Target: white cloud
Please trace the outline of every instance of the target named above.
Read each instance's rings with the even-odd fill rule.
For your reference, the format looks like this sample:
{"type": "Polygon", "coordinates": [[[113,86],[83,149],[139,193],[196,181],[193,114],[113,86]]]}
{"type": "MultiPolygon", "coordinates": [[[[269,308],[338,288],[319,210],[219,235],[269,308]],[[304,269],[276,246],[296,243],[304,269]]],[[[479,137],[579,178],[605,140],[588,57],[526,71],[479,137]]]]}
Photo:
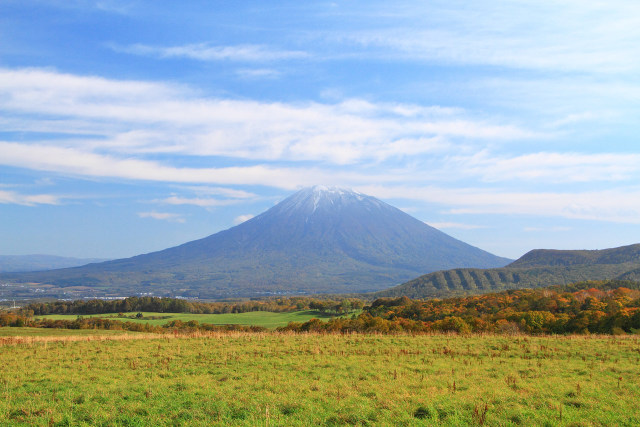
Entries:
{"type": "Polygon", "coordinates": [[[556,226],[554,227],[525,227],[524,230],[526,232],[557,232],[566,231],[570,231],[573,229],[570,227],[556,226]]]}
{"type": "Polygon", "coordinates": [[[241,215],[235,218],[234,220],[234,224],[237,225],[247,221],[255,217],[251,214],[244,214],[246,215],[241,215]]]}
{"type": "Polygon", "coordinates": [[[455,222],[425,222],[429,225],[435,228],[440,229],[451,229],[449,228],[458,229],[475,229],[486,228],[486,226],[478,225],[474,224],[470,224],[455,222]]]}
{"type": "Polygon", "coordinates": [[[515,179],[532,182],[614,182],[640,178],[640,156],[636,154],[604,153],[594,154],[542,152],[519,155],[494,155],[487,147],[499,141],[509,142],[531,139],[541,134],[509,124],[498,124],[469,117],[463,110],[430,106],[372,102],[354,99],[328,104],[310,102],[298,104],[270,103],[242,100],[207,99],[193,96],[189,89],[157,83],[112,80],[63,74],[54,71],[33,69],[14,70],[0,69],[0,110],[10,114],[3,124],[5,131],[20,130],[69,132],[69,129],[100,136],[93,138],[58,138],[28,143],[0,142],[0,164],[79,176],[118,178],[183,183],[229,185],[267,185],[291,189],[320,182],[341,185],[358,185],[368,181],[386,183],[411,179],[418,173],[421,178],[441,181],[475,177],[487,182],[510,182],[515,179]],[[174,154],[186,156],[221,156],[263,163],[259,165],[213,168],[175,167],[168,161],[148,160],[150,154],[174,154]],[[319,164],[349,165],[370,162],[377,163],[399,159],[405,162],[401,168],[367,173],[360,170],[336,173],[319,164]],[[313,161],[310,167],[281,167],[273,162],[313,161]]]}
{"type": "Polygon", "coordinates": [[[636,224],[640,224],[640,188],[634,187],[619,188],[608,190],[572,192],[559,192],[515,191],[507,189],[467,188],[448,188],[431,186],[417,187],[373,186],[361,186],[358,190],[377,197],[395,199],[402,198],[417,201],[440,204],[447,207],[446,214],[462,215],[471,214],[530,215],[636,224]]]}
{"type": "Polygon", "coordinates": [[[238,200],[224,200],[209,198],[188,198],[175,196],[171,196],[165,199],[159,201],[160,202],[173,205],[192,205],[202,207],[215,207],[226,206],[238,203],[238,200]]]}
{"type": "Polygon", "coordinates": [[[357,187],[364,192],[385,197],[428,201],[450,206],[453,213],[492,213],[548,215],[627,222],[640,221],[637,193],[624,188],[603,193],[527,192],[513,190],[514,182],[556,184],[601,182],[622,185],[640,180],[640,156],[636,153],[580,153],[544,152],[496,155],[492,147],[505,147],[548,137],[538,132],[487,118],[479,119],[460,109],[348,99],[332,103],[286,103],[204,98],[183,87],[151,82],[121,81],[71,75],[43,69],[0,70],[0,112],[6,113],[0,121],[5,131],[56,132],[66,136],[26,142],[0,141],[0,164],[72,176],[164,182],[180,184],[205,184],[195,198],[172,196],[164,202],[208,207],[231,203],[227,199],[253,197],[250,193],[221,190],[221,186],[258,185],[292,190],[321,182],[330,185],[357,187]],[[189,167],[189,157],[224,156],[226,167],[189,167]],[[468,179],[506,186],[502,188],[469,190],[468,179]],[[458,181],[464,188],[435,187],[436,183],[445,185],[458,181]],[[98,136],[69,138],[74,131],[98,136]],[[406,189],[394,187],[401,184],[414,186],[406,189]]]}
{"type": "Polygon", "coordinates": [[[174,213],[169,213],[157,212],[153,211],[151,212],[139,212],[138,215],[141,218],[150,218],[158,220],[162,220],[172,222],[183,223],[186,221],[182,215],[174,213]]]}
{"type": "Polygon", "coordinates": [[[95,2],[95,7],[99,10],[106,12],[114,13],[124,15],[129,15],[131,12],[134,5],[130,2],[117,1],[111,0],[103,0],[95,2]]]}
{"type": "Polygon", "coordinates": [[[509,124],[501,124],[475,119],[460,110],[443,108],[349,100],[331,104],[314,103],[269,103],[246,100],[207,99],[191,96],[189,89],[155,83],[107,80],[102,78],[76,76],[41,70],[0,70],[0,110],[12,114],[4,123],[6,130],[41,132],[79,132],[101,136],[94,139],[68,139],[57,143],[116,153],[135,154],[168,153],[196,156],[221,156],[255,160],[324,161],[341,165],[369,161],[376,161],[435,152],[469,141],[512,141],[534,137],[537,133],[509,124]]]}
{"type": "Polygon", "coordinates": [[[322,181],[332,185],[338,185],[348,182],[369,182],[374,179],[395,180],[393,177],[382,174],[369,175],[356,172],[338,172],[316,168],[303,168],[273,167],[261,165],[240,167],[202,168],[176,167],[168,166],[155,161],[121,158],[84,151],[73,148],[58,147],[41,144],[23,144],[0,141],[0,164],[74,176],[89,177],[119,178],[133,180],[180,183],[205,183],[224,185],[264,185],[293,190],[303,186],[310,186],[322,181]]]}
{"type": "Polygon", "coordinates": [[[559,183],[578,182],[602,182],[625,181],[633,179],[640,179],[640,154],[634,153],[598,153],[594,154],[572,153],[559,153],[549,152],[533,153],[517,156],[497,156],[483,151],[470,156],[458,156],[450,159],[450,166],[465,175],[479,177],[485,181],[492,182],[498,182],[516,179],[531,182],[555,182],[559,183]]]}
{"type": "Polygon", "coordinates": [[[246,79],[274,79],[279,77],[283,74],[280,71],[272,69],[260,68],[258,69],[242,69],[236,70],[236,74],[241,78],[246,79]]]}
{"type": "Polygon", "coordinates": [[[465,88],[489,105],[528,114],[531,121],[539,120],[545,125],[556,127],[579,124],[583,126],[590,123],[600,124],[625,119],[635,126],[637,101],[640,96],[640,86],[638,79],[615,75],[611,76],[591,75],[587,73],[567,74],[524,78],[515,76],[486,78],[482,77],[467,84],[465,88]]]}
{"type": "Polygon", "coordinates": [[[140,55],[156,57],[163,59],[174,58],[186,58],[203,61],[219,61],[223,60],[251,62],[261,62],[305,58],[309,56],[306,52],[300,51],[282,50],[274,49],[268,46],[262,45],[251,44],[228,46],[218,46],[207,43],[198,43],[179,46],[152,46],[141,44],[136,44],[128,46],[123,46],[109,45],[112,49],[118,52],[140,55]]]}
{"type": "Polygon", "coordinates": [[[223,196],[227,198],[238,199],[252,199],[258,197],[256,194],[248,191],[230,188],[221,187],[203,186],[181,186],[181,188],[188,190],[194,193],[200,195],[215,196],[223,196]]]}
{"type": "Polygon", "coordinates": [[[181,186],[181,188],[195,194],[200,195],[197,197],[184,197],[174,194],[164,199],[154,201],[156,202],[174,205],[190,205],[208,208],[228,206],[240,203],[245,202],[249,199],[254,199],[258,197],[255,194],[247,191],[221,187],[201,186],[181,186]],[[213,197],[210,196],[221,196],[225,198],[213,197]]]}
{"type": "Polygon", "coordinates": [[[61,203],[60,197],[55,195],[45,194],[37,194],[33,195],[29,194],[22,194],[12,191],[8,191],[0,190],[0,204],[14,204],[27,206],[46,205],[57,205],[61,203]]]}
{"type": "Polygon", "coordinates": [[[553,122],[549,125],[557,127],[571,125],[582,122],[589,121],[597,120],[601,118],[601,114],[597,114],[593,112],[584,112],[580,113],[573,113],[566,116],[553,122]]]}
{"type": "Polygon", "coordinates": [[[488,65],[540,70],[585,72],[590,73],[636,73],[640,66],[636,48],[640,39],[640,7],[637,3],[620,0],[607,2],[583,2],[579,1],[543,2],[532,0],[521,1],[467,2],[449,2],[445,9],[437,3],[413,4],[403,9],[395,4],[392,18],[373,25],[362,24],[363,29],[327,35],[328,39],[341,43],[354,43],[369,54],[450,64],[488,65]]]}

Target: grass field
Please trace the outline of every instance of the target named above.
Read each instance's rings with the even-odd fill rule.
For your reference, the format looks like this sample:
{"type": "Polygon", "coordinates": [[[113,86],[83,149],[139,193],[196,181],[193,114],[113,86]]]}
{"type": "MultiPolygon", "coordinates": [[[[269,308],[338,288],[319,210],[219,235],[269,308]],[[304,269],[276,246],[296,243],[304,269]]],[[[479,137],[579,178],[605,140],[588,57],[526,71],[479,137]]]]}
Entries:
{"type": "Polygon", "coordinates": [[[0,345],[0,425],[209,425],[216,422],[227,425],[467,425],[640,425],[637,400],[640,395],[640,340],[636,337],[565,337],[334,335],[245,334],[235,333],[185,338],[170,336],[154,339],[131,339],[124,341],[68,341],[0,345]]]}
{"type": "Polygon", "coordinates": [[[26,327],[0,327],[0,337],[55,337],[78,336],[105,335],[117,335],[136,332],[132,332],[113,330],[78,329],[75,330],[67,329],[38,328],[26,327]]]}
{"type": "MultiPolygon", "coordinates": [[[[261,326],[272,329],[280,326],[284,326],[291,322],[305,322],[313,318],[323,319],[327,320],[335,316],[333,316],[312,310],[289,312],[280,313],[260,311],[241,313],[215,314],[166,313],[143,312],[143,319],[134,318],[137,312],[123,313],[125,317],[120,317],[117,313],[93,315],[88,315],[83,317],[100,317],[123,321],[129,321],[143,323],[148,323],[154,325],[162,325],[174,320],[179,320],[183,322],[194,320],[200,323],[205,323],[219,325],[229,324],[261,326]]],[[[47,315],[43,316],[36,316],[36,318],[51,319],[59,319],[72,320],[76,319],[77,315],[47,315]]]]}

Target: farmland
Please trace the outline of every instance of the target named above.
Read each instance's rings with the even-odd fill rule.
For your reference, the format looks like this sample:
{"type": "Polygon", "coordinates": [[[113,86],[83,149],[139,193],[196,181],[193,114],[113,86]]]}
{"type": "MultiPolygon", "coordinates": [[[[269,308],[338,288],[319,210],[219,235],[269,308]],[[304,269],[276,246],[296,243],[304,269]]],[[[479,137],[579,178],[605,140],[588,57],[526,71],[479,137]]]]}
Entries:
{"type": "Polygon", "coordinates": [[[156,339],[114,336],[95,341],[84,339],[71,341],[61,337],[10,343],[0,346],[0,424],[23,425],[205,425],[216,422],[232,425],[431,425],[435,423],[446,425],[637,425],[640,421],[636,408],[640,387],[637,365],[640,360],[640,337],[584,336],[547,337],[484,335],[368,335],[253,333],[216,333],[186,336],[157,334],[156,339]]]}

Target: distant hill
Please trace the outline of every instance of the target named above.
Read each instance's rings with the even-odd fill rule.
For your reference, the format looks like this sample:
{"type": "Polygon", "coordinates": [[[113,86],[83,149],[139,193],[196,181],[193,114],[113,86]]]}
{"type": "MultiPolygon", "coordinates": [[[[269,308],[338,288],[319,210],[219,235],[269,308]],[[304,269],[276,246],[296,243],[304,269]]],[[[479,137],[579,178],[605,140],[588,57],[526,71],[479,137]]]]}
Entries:
{"type": "Polygon", "coordinates": [[[157,295],[214,298],[300,293],[322,293],[367,292],[387,288],[427,272],[457,267],[487,268],[504,266],[511,261],[494,255],[460,241],[373,197],[348,190],[316,186],[299,191],[262,214],[242,224],[202,239],[158,252],[76,268],[3,277],[14,282],[35,282],[50,295],[63,292],[69,297],[88,295],[102,296],[147,293],[157,295]]]}
{"type": "Polygon", "coordinates": [[[613,279],[635,281],[640,280],[640,244],[602,250],[533,250],[504,268],[490,269],[455,269],[436,272],[424,275],[393,288],[374,293],[374,297],[390,297],[407,296],[411,298],[439,298],[458,295],[483,293],[509,289],[532,288],[555,285],[564,285],[580,281],[613,279]]]}
{"type": "Polygon", "coordinates": [[[0,272],[25,272],[49,270],[56,269],[80,266],[97,262],[104,262],[106,259],[90,258],[80,258],[64,257],[48,255],[39,255],[0,255],[0,272]]]}
{"type": "Polygon", "coordinates": [[[611,264],[636,263],[640,265],[640,244],[636,244],[622,247],[600,250],[554,250],[544,249],[532,250],[506,267],[511,268],[523,268],[545,266],[561,266],[584,265],[611,264]]]}

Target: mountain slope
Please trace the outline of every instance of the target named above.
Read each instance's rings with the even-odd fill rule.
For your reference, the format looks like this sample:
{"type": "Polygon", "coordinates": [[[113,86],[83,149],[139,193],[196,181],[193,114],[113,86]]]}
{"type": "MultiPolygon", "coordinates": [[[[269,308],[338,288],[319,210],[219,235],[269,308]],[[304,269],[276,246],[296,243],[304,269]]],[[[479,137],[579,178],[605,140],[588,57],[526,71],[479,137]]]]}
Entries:
{"type": "Polygon", "coordinates": [[[214,298],[300,292],[359,292],[383,289],[429,271],[458,267],[493,267],[506,265],[510,260],[498,257],[455,239],[375,198],[347,190],[322,187],[314,187],[299,191],[264,213],[240,225],[205,238],[154,253],[77,268],[15,276],[14,280],[46,283],[58,287],[80,286],[84,292],[105,294],[147,292],[159,295],[176,295],[214,298]]]}
{"type": "Polygon", "coordinates": [[[640,280],[640,244],[610,249],[570,251],[560,250],[533,250],[514,262],[503,268],[491,269],[454,269],[426,274],[396,287],[375,293],[375,297],[388,297],[407,296],[411,298],[428,298],[479,293],[508,289],[531,288],[554,285],[564,285],[580,281],[613,279],[622,280],[640,280]]]}

